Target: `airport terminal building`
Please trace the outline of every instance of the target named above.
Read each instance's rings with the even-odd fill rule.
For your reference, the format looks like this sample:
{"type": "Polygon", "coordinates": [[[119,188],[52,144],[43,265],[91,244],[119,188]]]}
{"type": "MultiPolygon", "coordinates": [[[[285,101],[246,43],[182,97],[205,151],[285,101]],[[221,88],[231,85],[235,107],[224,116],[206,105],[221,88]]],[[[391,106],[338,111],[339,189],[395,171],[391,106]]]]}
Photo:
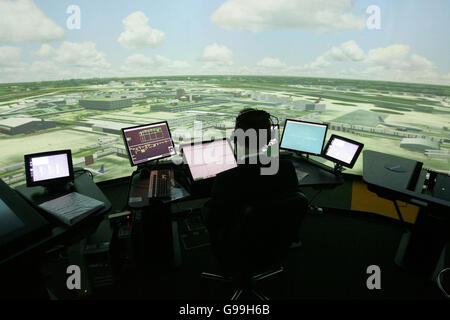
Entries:
{"type": "Polygon", "coordinates": [[[132,99],[126,99],[106,98],[98,98],[94,99],[84,99],[79,101],[80,106],[87,109],[104,110],[112,110],[124,108],[133,106],[132,105],[132,99]]]}
{"type": "Polygon", "coordinates": [[[42,119],[34,118],[28,117],[30,118],[24,118],[18,117],[16,118],[12,118],[4,119],[0,120],[0,132],[10,135],[26,134],[31,133],[42,130],[54,128],[58,125],[52,121],[46,121],[42,119]]]}

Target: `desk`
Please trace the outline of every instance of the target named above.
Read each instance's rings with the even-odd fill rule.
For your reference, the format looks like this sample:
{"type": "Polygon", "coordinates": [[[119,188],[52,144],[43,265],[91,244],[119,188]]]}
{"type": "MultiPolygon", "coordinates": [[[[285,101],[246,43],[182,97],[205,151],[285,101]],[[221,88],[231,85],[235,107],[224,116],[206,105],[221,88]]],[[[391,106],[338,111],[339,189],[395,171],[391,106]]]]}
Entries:
{"type": "MultiPolygon", "coordinates": [[[[135,171],[131,176],[130,181],[128,199],[128,207],[133,210],[141,210],[144,244],[146,251],[156,253],[166,261],[173,267],[177,267],[181,265],[181,251],[178,230],[178,222],[172,217],[171,206],[176,200],[170,200],[166,201],[154,200],[151,202],[148,196],[149,184],[149,177],[142,177],[139,171],[135,171]]],[[[176,195],[185,200],[189,197],[189,193],[176,182],[175,185],[182,195],[176,195]]],[[[160,167],[166,169],[175,165],[169,165],[165,164],[160,167]]],[[[175,169],[175,179],[179,173],[179,170],[175,169]]]]}
{"type": "Polygon", "coordinates": [[[14,246],[14,251],[8,251],[6,255],[2,255],[0,259],[0,268],[2,293],[10,297],[31,297],[48,298],[48,293],[45,288],[45,284],[40,271],[40,260],[43,252],[59,244],[67,245],[86,236],[91,232],[95,231],[104,214],[110,210],[111,204],[94,182],[88,174],[81,174],[75,178],[74,185],[74,190],[82,194],[92,197],[105,203],[105,207],[87,217],[83,220],[73,226],[68,226],[55,219],[51,219],[41,211],[35,208],[39,204],[56,197],[48,194],[44,188],[39,187],[29,188],[24,185],[16,188],[17,193],[10,189],[8,197],[11,201],[17,201],[19,205],[22,204],[22,208],[15,206],[19,210],[24,210],[23,214],[38,212],[37,216],[48,218],[46,232],[32,237],[25,242],[21,242],[19,246],[14,246]],[[30,204],[34,207],[29,210],[30,204]]]}
{"type": "MultiPolygon", "coordinates": [[[[342,175],[333,173],[331,169],[313,160],[307,159],[303,157],[295,157],[283,155],[280,159],[288,159],[292,161],[295,168],[309,174],[299,182],[299,187],[313,187],[319,189],[329,189],[343,184],[344,182],[342,175]]],[[[148,192],[149,184],[149,178],[141,178],[140,174],[137,170],[131,177],[129,189],[128,206],[132,209],[140,209],[149,206],[148,192]]],[[[202,193],[200,194],[189,194],[180,184],[176,183],[177,187],[182,188],[184,193],[175,201],[169,201],[170,203],[193,200],[200,198],[208,198],[209,194],[202,193]]],[[[175,168],[175,180],[177,181],[186,172],[181,168],[175,168]]]]}
{"type": "Polygon", "coordinates": [[[299,187],[313,187],[319,189],[325,189],[337,187],[338,185],[342,185],[344,181],[341,175],[333,173],[331,169],[313,160],[302,157],[294,157],[290,158],[293,163],[296,170],[300,170],[309,174],[301,180],[299,178],[299,187]]]}
{"type": "Polygon", "coordinates": [[[412,231],[404,235],[400,244],[395,261],[399,265],[422,274],[429,275],[436,267],[448,239],[448,225],[449,221],[448,209],[450,205],[450,192],[441,192],[445,188],[449,191],[450,181],[448,176],[438,174],[438,182],[435,187],[439,189],[432,192],[423,192],[422,188],[426,177],[426,170],[422,169],[419,175],[416,185],[408,189],[417,161],[373,151],[365,151],[363,155],[363,179],[368,185],[370,190],[387,199],[394,201],[400,220],[403,220],[395,200],[401,200],[416,205],[420,207],[419,215],[412,231]]]}
{"type": "MultiPolygon", "coordinates": [[[[150,204],[148,196],[149,178],[142,177],[137,170],[132,176],[130,180],[128,203],[129,208],[143,211],[142,219],[147,221],[144,224],[150,233],[146,241],[149,245],[158,240],[154,234],[160,232],[160,236],[168,241],[172,249],[174,266],[177,266],[181,264],[180,252],[178,234],[178,224],[176,220],[176,216],[171,212],[171,205],[176,202],[187,201],[209,197],[210,187],[207,193],[202,192],[198,193],[194,190],[194,194],[186,194],[177,200],[164,203],[156,201],[150,204]],[[160,228],[152,224],[162,223],[160,228]]],[[[332,169],[327,168],[313,161],[302,158],[295,158],[283,156],[286,158],[293,160],[294,166],[303,171],[308,173],[307,177],[299,181],[299,187],[312,187],[320,189],[333,188],[344,183],[342,176],[331,172],[332,169]]],[[[185,171],[180,167],[176,167],[172,163],[175,173],[175,180],[182,177],[185,171]]],[[[167,164],[163,167],[167,168],[167,164]]]]}
{"type": "MultiPolygon", "coordinates": [[[[36,210],[39,212],[46,218],[53,223],[50,234],[43,238],[24,248],[19,252],[16,255],[38,248],[47,247],[65,239],[76,236],[80,237],[80,231],[84,228],[88,228],[93,231],[106,213],[111,209],[111,203],[109,201],[87,173],[83,173],[75,178],[74,183],[74,191],[79,193],[96,199],[105,203],[105,207],[86,218],[73,226],[69,226],[62,223],[55,219],[50,219],[49,216],[42,212],[42,210],[36,210]]],[[[36,206],[44,202],[55,198],[55,195],[48,194],[45,188],[41,187],[34,187],[30,188],[24,185],[16,187],[16,191],[32,205],[36,206]]]]}

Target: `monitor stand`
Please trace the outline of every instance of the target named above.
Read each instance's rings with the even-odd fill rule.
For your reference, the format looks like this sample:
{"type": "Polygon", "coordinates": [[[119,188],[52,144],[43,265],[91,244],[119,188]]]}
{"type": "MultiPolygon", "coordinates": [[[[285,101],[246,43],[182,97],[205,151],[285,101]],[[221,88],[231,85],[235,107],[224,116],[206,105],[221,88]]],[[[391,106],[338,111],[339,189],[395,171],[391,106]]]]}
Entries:
{"type": "Polygon", "coordinates": [[[334,167],[333,172],[337,175],[341,175],[342,173],[345,169],[341,164],[336,163],[334,167]]]}
{"type": "Polygon", "coordinates": [[[66,194],[74,191],[74,184],[71,180],[70,182],[53,184],[48,186],[46,186],[46,193],[49,195],[56,196],[66,194]]]}
{"type": "Polygon", "coordinates": [[[140,179],[148,179],[152,170],[157,169],[158,163],[159,165],[159,160],[156,160],[149,163],[138,165],[137,170],[140,179]]]}

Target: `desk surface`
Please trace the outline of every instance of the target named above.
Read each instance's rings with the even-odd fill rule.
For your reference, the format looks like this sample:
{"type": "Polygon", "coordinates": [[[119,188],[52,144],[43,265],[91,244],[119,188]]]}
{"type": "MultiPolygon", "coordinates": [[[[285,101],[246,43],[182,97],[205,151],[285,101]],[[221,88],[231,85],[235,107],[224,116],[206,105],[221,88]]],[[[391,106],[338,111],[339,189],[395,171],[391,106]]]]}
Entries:
{"type": "MultiPolygon", "coordinates": [[[[450,201],[441,196],[437,197],[430,194],[422,193],[422,187],[425,180],[426,170],[422,169],[416,187],[414,191],[407,189],[411,177],[417,161],[396,156],[368,150],[363,153],[363,180],[368,184],[378,190],[382,190],[391,194],[394,198],[399,197],[403,200],[418,200],[430,204],[450,207],[450,201]],[[397,170],[390,170],[386,167],[396,167],[397,170]]],[[[446,175],[439,175],[439,183],[435,186],[441,189],[445,187],[450,181],[446,175]]]]}
{"type": "MultiPolygon", "coordinates": [[[[111,209],[111,204],[104,194],[92,180],[88,174],[84,173],[76,177],[74,183],[74,191],[96,199],[105,203],[105,207],[89,216],[73,226],[66,225],[54,219],[53,220],[47,219],[52,222],[51,232],[47,236],[43,237],[29,245],[22,248],[21,252],[16,252],[14,256],[8,257],[8,260],[21,254],[45,245],[52,245],[55,241],[59,241],[64,237],[78,236],[80,234],[80,230],[94,225],[93,221],[96,221],[102,218],[104,214],[111,209]]],[[[26,185],[16,187],[16,191],[31,204],[35,206],[48,200],[55,198],[55,196],[48,194],[45,188],[39,187],[28,188],[26,185]]],[[[38,210],[46,219],[48,216],[38,210]]]]}
{"type": "MultiPolygon", "coordinates": [[[[338,175],[322,167],[319,163],[303,158],[295,158],[283,156],[282,158],[292,160],[294,167],[298,170],[308,173],[307,176],[299,181],[299,187],[312,187],[321,189],[333,188],[344,183],[344,181],[341,175],[338,175]]],[[[130,182],[128,202],[129,207],[133,209],[137,209],[145,207],[149,205],[148,192],[149,178],[141,178],[139,172],[136,171],[132,176],[130,182]]],[[[206,198],[210,195],[200,191],[200,195],[195,191],[192,195],[185,191],[184,195],[174,202],[193,200],[199,198],[206,198]]],[[[184,174],[182,169],[175,171],[175,177],[180,174],[184,174]]],[[[172,203],[175,201],[169,201],[172,203]]],[[[199,188],[203,190],[204,188],[199,188]]]]}
{"type": "Polygon", "coordinates": [[[312,160],[308,160],[304,158],[291,158],[295,168],[300,171],[308,173],[306,177],[300,180],[299,181],[299,186],[302,187],[328,188],[332,188],[337,186],[343,184],[344,181],[341,175],[330,172],[331,169],[327,170],[320,164],[312,160]]]}

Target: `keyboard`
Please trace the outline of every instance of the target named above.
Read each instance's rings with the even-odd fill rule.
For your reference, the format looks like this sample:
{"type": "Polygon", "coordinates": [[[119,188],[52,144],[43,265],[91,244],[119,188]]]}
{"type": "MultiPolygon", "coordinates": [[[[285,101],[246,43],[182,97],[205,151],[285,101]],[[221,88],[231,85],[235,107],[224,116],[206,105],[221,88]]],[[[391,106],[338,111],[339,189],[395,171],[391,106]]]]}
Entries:
{"type": "Polygon", "coordinates": [[[86,216],[95,211],[103,207],[104,207],[104,203],[93,198],[80,194],[76,192],[72,192],[56,199],[48,201],[38,206],[63,222],[70,225],[74,224],[82,219],[86,216]]]}
{"type": "Polygon", "coordinates": [[[161,169],[157,170],[153,170],[150,172],[149,187],[148,198],[168,198],[171,196],[171,192],[172,186],[174,182],[174,174],[173,169],[161,169]]]}

